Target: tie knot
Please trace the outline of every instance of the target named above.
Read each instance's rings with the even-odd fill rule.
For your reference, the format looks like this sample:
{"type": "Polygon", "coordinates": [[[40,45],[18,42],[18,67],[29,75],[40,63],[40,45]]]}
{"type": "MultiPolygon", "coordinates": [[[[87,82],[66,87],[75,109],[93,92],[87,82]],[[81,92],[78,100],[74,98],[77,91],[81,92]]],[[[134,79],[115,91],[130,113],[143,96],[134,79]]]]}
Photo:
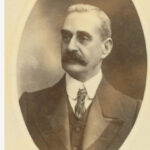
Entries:
{"type": "Polygon", "coordinates": [[[85,99],[85,98],[87,94],[87,92],[85,88],[84,89],[80,89],[78,90],[77,99],[85,99]]]}

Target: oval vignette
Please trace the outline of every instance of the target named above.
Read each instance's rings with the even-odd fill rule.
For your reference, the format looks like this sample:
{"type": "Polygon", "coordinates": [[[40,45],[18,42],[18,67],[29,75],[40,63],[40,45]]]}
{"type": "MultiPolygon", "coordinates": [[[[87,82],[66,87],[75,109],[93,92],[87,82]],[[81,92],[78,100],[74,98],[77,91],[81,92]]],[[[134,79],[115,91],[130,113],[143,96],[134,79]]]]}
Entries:
{"type": "Polygon", "coordinates": [[[75,3],[86,3],[90,4],[95,5],[103,9],[110,18],[112,22],[112,37],[114,45],[113,49],[110,55],[104,60],[102,68],[104,75],[111,84],[118,90],[127,95],[136,99],[143,99],[144,92],[145,88],[146,76],[147,63],[146,56],[146,50],[143,32],[138,15],[133,4],[130,0],[111,0],[111,4],[109,0],[94,1],[90,0],[82,1],[84,0],[71,0],[73,1],[65,0],[57,0],[53,1],[45,0],[37,1],[27,21],[22,37],[19,49],[17,68],[18,78],[18,88],[19,94],[25,91],[34,91],[38,90],[54,85],[63,76],[64,72],[61,67],[60,54],[60,31],[63,20],[67,7],[75,3]]]}

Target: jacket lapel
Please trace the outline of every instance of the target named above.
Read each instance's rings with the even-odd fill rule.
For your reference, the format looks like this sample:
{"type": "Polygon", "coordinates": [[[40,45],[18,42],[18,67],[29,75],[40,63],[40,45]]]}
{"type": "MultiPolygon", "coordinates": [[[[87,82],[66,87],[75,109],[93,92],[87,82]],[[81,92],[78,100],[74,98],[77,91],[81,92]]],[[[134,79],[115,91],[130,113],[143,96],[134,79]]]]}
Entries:
{"type": "Polygon", "coordinates": [[[48,102],[46,104],[43,108],[47,110],[42,117],[45,119],[42,119],[42,131],[40,127],[40,129],[45,141],[46,141],[49,146],[49,148],[52,144],[52,141],[50,144],[50,139],[56,139],[53,141],[58,141],[55,143],[53,143],[54,145],[59,144],[60,141],[64,146],[66,150],[70,150],[71,149],[70,140],[70,134],[69,121],[68,112],[67,101],[66,101],[68,97],[67,96],[65,88],[65,82],[63,78],[56,86],[55,89],[56,90],[51,92],[54,92],[46,98],[48,100],[46,101],[51,101],[54,103],[52,104],[51,104],[48,102]]]}
{"type": "Polygon", "coordinates": [[[89,148],[96,142],[97,144],[97,149],[105,150],[110,144],[113,139],[114,139],[118,132],[121,128],[124,122],[123,117],[122,105],[118,99],[113,95],[114,90],[105,79],[103,79],[100,84],[99,89],[98,87],[97,93],[93,102],[90,109],[89,114],[87,121],[87,125],[85,129],[84,137],[83,142],[83,150],[87,150],[89,148]]]}
{"type": "Polygon", "coordinates": [[[83,145],[83,150],[87,150],[102,134],[109,124],[109,123],[105,121],[105,119],[102,114],[101,109],[101,108],[97,99],[98,98],[96,98],[93,103],[89,112],[89,113],[86,126],[84,134],[83,145]]]}

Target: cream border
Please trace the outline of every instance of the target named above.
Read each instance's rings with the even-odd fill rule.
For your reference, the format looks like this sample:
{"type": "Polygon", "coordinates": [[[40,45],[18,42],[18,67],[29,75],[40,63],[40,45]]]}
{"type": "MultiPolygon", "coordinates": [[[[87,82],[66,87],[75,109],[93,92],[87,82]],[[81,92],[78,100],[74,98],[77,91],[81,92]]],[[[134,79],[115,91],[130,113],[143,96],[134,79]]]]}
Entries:
{"type": "Polygon", "coordinates": [[[4,116],[4,87],[3,89],[4,85],[4,0],[1,0],[0,3],[0,25],[1,23],[0,30],[0,39],[1,43],[0,48],[0,73],[1,73],[0,78],[0,90],[1,88],[0,93],[0,116],[1,120],[0,127],[0,134],[1,132],[0,136],[1,140],[0,141],[0,149],[4,149],[4,137],[3,139],[4,131],[4,122],[3,124],[4,116]]]}
{"type": "Polygon", "coordinates": [[[18,50],[21,37],[26,21],[36,1],[37,0],[12,0],[14,1],[7,0],[5,3],[5,150],[37,150],[36,146],[34,145],[30,136],[28,133],[21,114],[18,102],[17,88],[16,81],[16,63],[18,50]]]}

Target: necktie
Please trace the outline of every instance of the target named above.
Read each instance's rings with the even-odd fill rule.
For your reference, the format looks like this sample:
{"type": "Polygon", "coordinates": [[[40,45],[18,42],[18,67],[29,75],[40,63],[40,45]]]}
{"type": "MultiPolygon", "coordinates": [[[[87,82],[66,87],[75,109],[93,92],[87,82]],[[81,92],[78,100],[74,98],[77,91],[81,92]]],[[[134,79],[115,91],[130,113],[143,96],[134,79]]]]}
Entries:
{"type": "Polygon", "coordinates": [[[78,119],[81,119],[85,111],[86,111],[84,103],[85,103],[85,99],[87,94],[87,92],[85,88],[83,89],[79,89],[77,95],[77,103],[75,107],[75,114],[78,119]]]}

